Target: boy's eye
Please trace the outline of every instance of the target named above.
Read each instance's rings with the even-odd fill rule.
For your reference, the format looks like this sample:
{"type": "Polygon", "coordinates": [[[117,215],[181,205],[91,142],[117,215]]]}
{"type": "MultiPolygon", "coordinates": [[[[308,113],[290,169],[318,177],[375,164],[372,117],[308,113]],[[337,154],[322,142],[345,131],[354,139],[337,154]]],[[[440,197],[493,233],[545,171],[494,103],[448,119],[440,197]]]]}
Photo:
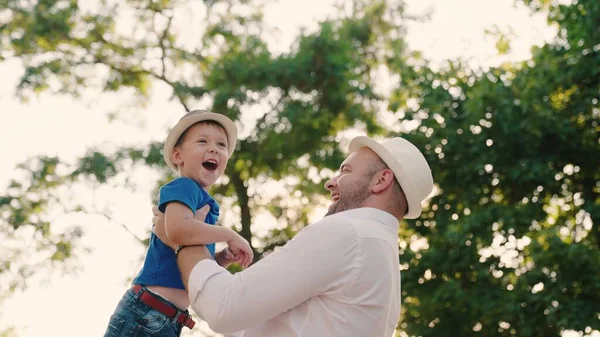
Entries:
{"type": "Polygon", "coordinates": [[[218,145],[225,148],[227,147],[227,144],[223,142],[219,142],[218,145]]]}
{"type": "Polygon", "coordinates": [[[199,143],[206,143],[206,140],[202,139],[198,140],[199,143]]]}

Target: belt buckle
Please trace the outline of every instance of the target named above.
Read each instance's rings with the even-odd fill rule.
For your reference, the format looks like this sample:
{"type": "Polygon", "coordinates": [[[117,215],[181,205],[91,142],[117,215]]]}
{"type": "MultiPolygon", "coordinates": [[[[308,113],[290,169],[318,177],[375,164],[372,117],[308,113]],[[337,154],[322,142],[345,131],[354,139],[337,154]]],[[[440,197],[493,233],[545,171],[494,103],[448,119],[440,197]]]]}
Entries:
{"type": "Polygon", "coordinates": [[[195,324],[195,322],[193,320],[191,315],[184,312],[180,310],[177,310],[177,313],[173,319],[175,323],[179,323],[191,329],[192,329],[195,324]],[[179,318],[180,316],[184,316],[185,318],[181,321],[183,322],[179,322],[179,318]]]}
{"type": "Polygon", "coordinates": [[[177,312],[175,316],[173,318],[173,323],[179,323],[179,318],[182,312],[179,310],[177,310],[177,312]]]}
{"type": "Polygon", "coordinates": [[[173,319],[174,323],[179,323],[183,325],[186,325],[190,316],[180,310],[177,310],[177,312],[174,318],[173,319]],[[184,318],[180,323],[179,319],[180,316],[184,316],[184,318]]]}
{"type": "Polygon", "coordinates": [[[183,325],[187,326],[190,330],[191,329],[195,326],[195,323],[192,318],[191,314],[187,314],[186,317],[185,321],[184,321],[183,325]]]}

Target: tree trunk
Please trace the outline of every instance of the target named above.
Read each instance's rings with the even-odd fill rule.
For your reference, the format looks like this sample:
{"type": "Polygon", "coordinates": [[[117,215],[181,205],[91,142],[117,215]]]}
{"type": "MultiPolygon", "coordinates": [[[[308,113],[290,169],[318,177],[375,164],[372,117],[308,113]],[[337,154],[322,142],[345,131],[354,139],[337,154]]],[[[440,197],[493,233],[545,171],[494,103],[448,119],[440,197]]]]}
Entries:
{"type": "Polygon", "coordinates": [[[244,181],[240,176],[239,172],[234,171],[230,176],[231,182],[234,186],[238,198],[238,202],[241,210],[241,229],[238,233],[247,240],[250,244],[255,256],[255,261],[259,258],[256,251],[252,244],[252,238],[251,223],[252,217],[250,208],[249,203],[248,188],[244,185],[244,181]]]}

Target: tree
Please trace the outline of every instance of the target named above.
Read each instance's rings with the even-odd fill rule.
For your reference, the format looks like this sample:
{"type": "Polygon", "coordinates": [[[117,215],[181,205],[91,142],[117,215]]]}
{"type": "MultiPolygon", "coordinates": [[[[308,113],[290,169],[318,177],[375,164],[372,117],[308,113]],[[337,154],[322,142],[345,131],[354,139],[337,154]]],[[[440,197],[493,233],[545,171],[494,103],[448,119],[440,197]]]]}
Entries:
{"type": "MultiPolygon", "coordinates": [[[[44,0],[32,2],[6,0],[0,26],[0,58],[20,58],[26,68],[16,91],[24,100],[41,91],[79,97],[84,90],[96,90],[100,92],[129,91],[136,95],[142,105],[147,102],[152,86],[167,87],[183,110],[201,107],[222,113],[237,121],[241,130],[251,129],[250,135],[240,141],[226,171],[226,183],[212,191],[218,199],[231,196],[239,208],[239,225],[233,225],[246,239],[253,239],[252,220],[256,212],[267,211],[292,225],[283,230],[274,230],[267,238],[253,238],[258,258],[286,241],[308,222],[308,214],[323,193],[322,184],[327,177],[324,169],[337,167],[343,158],[336,137],[338,132],[357,125],[374,134],[384,131],[378,124],[378,112],[384,99],[374,91],[373,71],[386,60],[381,56],[403,43],[403,4],[355,1],[350,7],[340,9],[340,18],[322,22],[316,32],[300,36],[290,52],[278,54],[270,52],[265,41],[260,2],[250,4],[246,1],[163,1],[133,0],[115,3],[100,1],[95,9],[76,1],[44,0]],[[274,199],[266,199],[252,191],[253,187],[272,180],[281,181],[285,191],[274,199]],[[191,42],[181,34],[182,22],[199,22],[197,40],[191,42]],[[260,110],[255,126],[242,125],[239,118],[250,109],[260,110]],[[293,193],[298,199],[293,203],[284,196],[293,193]],[[124,22],[133,23],[121,30],[117,28],[124,22]],[[202,14],[202,18],[185,16],[189,13],[202,14]]],[[[56,197],[59,190],[82,181],[89,181],[99,184],[113,184],[116,176],[137,165],[147,165],[163,172],[163,182],[171,177],[162,161],[160,142],[140,147],[120,149],[111,154],[92,149],[74,165],[68,165],[59,158],[36,158],[21,167],[27,178],[14,180],[6,194],[0,200],[2,215],[0,229],[7,237],[24,228],[33,228],[43,240],[40,250],[49,253],[50,261],[65,261],[73,256],[72,246],[83,231],[79,228],[59,237],[52,235],[52,226],[47,217],[48,209],[60,205],[68,212],[87,211],[75,203],[67,205],[56,197]]],[[[33,267],[20,264],[25,279],[33,267]]],[[[13,287],[23,283],[21,277],[12,281],[13,287]]]]}
{"type": "Polygon", "coordinates": [[[16,335],[14,333],[14,329],[15,328],[11,327],[7,329],[0,330],[0,336],[3,337],[15,337],[16,335]]]}
{"type": "MultiPolygon", "coordinates": [[[[321,201],[322,183],[343,158],[335,136],[351,127],[360,127],[372,135],[403,135],[423,149],[432,167],[437,192],[419,220],[403,222],[399,235],[403,276],[403,311],[398,333],[413,336],[558,336],[565,328],[588,332],[600,329],[598,303],[600,291],[600,232],[597,225],[600,217],[599,68],[599,37],[600,4],[592,0],[562,6],[548,1],[523,1],[534,10],[548,12],[549,23],[560,27],[556,41],[533,50],[532,60],[488,69],[471,69],[459,60],[451,60],[439,70],[406,49],[403,38],[405,14],[401,3],[356,1],[340,8],[341,17],[321,22],[316,32],[299,36],[291,51],[279,54],[268,51],[258,2],[210,1],[200,2],[131,0],[120,6],[102,0],[98,8],[84,9],[75,1],[39,1],[35,3],[4,0],[11,16],[0,24],[0,58],[20,57],[27,67],[17,91],[24,99],[42,91],[78,96],[82,90],[130,91],[146,102],[152,86],[167,86],[184,111],[199,105],[226,114],[237,121],[252,108],[261,112],[255,125],[248,126],[251,135],[242,140],[226,172],[228,182],[216,190],[219,198],[231,197],[239,208],[239,233],[253,239],[252,224],[255,214],[266,210],[290,225],[254,241],[259,258],[290,238],[306,223],[309,210],[321,201]],[[177,28],[184,12],[203,13],[196,41],[183,40],[177,28]],[[253,188],[273,179],[281,182],[286,190],[273,199],[264,199],[253,188]],[[389,94],[377,91],[375,72],[383,69],[399,81],[389,94]],[[378,117],[389,112],[403,121],[382,128],[378,117]],[[125,14],[132,32],[121,32],[115,27],[125,14]]],[[[39,233],[40,248],[56,260],[71,259],[79,228],[56,238],[47,217],[48,209],[66,203],[56,198],[58,191],[82,180],[107,185],[133,165],[149,165],[171,179],[161,160],[161,144],[153,143],[137,148],[122,148],[109,154],[91,149],[75,166],[66,165],[58,158],[37,158],[21,167],[27,175],[16,179],[0,202],[0,232],[8,235],[30,227],[39,233]]],[[[80,211],[79,204],[67,204],[64,212],[80,211]]],[[[508,37],[501,35],[499,46],[508,51],[508,37]]]]}
{"type": "Polygon", "coordinates": [[[559,34],[554,42],[532,50],[533,59],[517,64],[507,64],[487,70],[471,70],[459,61],[450,61],[437,73],[426,66],[408,71],[403,64],[395,65],[403,78],[390,104],[405,110],[406,118],[419,126],[406,132],[427,154],[439,192],[431,201],[423,217],[400,233],[402,247],[404,315],[400,330],[416,336],[558,336],[565,330],[591,331],[599,329],[600,267],[600,154],[598,94],[600,87],[600,50],[596,44],[600,39],[600,4],[596,1],[579,1],[571,5],[555,5],[548,2],[525,1],[535,10],[543,10],[549,13],[549,23],[559,25],[559,34]]]}

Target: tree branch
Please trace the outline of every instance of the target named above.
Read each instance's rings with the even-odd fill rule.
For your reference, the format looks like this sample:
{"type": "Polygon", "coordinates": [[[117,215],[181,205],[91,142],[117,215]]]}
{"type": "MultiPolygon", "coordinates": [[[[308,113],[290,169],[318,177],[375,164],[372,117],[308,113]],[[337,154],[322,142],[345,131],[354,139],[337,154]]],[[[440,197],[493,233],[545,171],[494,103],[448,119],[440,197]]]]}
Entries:
{"type": "Polygon", "coordinates": [[[145,240],[144,240],[139,237],[124,224],[123,223],[116,220],[111,216],[105,212],[93,211],[95,212],[85,213],[92,215],[99,215],[114,223],[119,225],[127,232],[137,240],[140,244],[145,245],[145,240]]]}
{"type": "Polygon", "coordinates": [[[169,15],[168,20],[168,22],[159,40],[159,45],[161,49],[161,58],[162,72],[162,76],[166,77],[166,63],[165,65],[166,51],[165,45],[164,43],[170,29],[172,22],[173,17],[169,15]]]}
{"type": "Polygon", "coordinates": [[[263,130],[265,129],[260,126],[260,125],[264,123],[266,124],[266,119],[275,112],[276,112],[277,106],[278,108],[286,97],[286,93],[285,92],[281,94],[281,95],[277,102],[271,107],[270,111],[266,112],[261,118],[257,120],[256,125],[256,133],[258,133],[263,130]]]}

